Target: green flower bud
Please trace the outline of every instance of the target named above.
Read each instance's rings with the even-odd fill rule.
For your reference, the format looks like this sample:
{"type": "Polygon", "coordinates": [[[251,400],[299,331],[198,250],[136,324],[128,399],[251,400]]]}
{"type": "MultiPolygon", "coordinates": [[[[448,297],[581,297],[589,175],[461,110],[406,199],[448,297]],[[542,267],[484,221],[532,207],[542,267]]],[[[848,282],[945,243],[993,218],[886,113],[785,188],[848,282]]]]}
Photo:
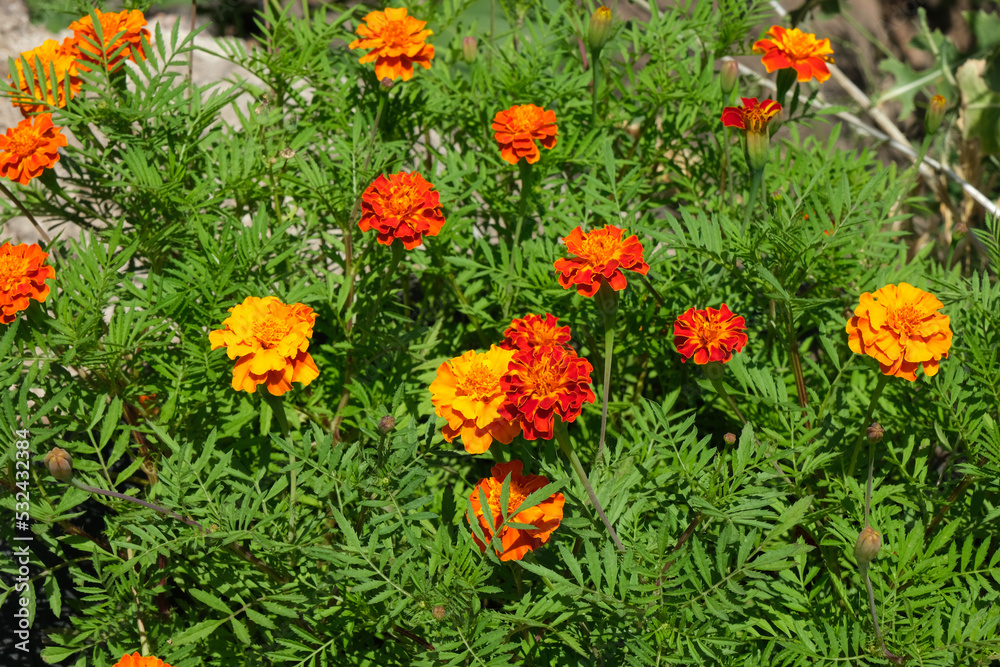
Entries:
{"type": "Polygon", "coordinates": [[[476,61],[478,54],[478,43],[475,37],[470,36],[466,36],[463,40],[462,44],[464,60],[470,64],[476,61]]]}
{"type": "Polygon", "coordinates": [[[737,61],[731,60],[727,60],[722,66],[720,74],[720,85],[723,93],[727,96],[735,89],[739,73],[737,61]]]}
{"type": "Polygon", "coordinates": [[[932,135],[937,131],[943,119],[947,104],[946,99],[940,95],[936,95],[931,98],[925,117],[925,127],[927,134],[932,135]]]}
{"type": "Polygon", "coordinates": [[[875,559],[882,545],[882,540],[881,533],[869,526],[861,531],[857,540],[854,551],[855,557],[858,563],[866,565],[875,559]]]}
{"type": "Polygon", "coordinates": [[[588,44],[592,50],[598,51],[604,47],[610,38],[612,30],[612,12],[607,6],[601,6],[592,14],[589,25],[588,38],[588,44]]]}
{"type": "Polygon", "coordinates": [[[58,480],[63,481],[69,481],[73,476],[72,456],[65,450],[57,447],[50,450],[44,457],[44,461],[51,475],[58,480]]]}

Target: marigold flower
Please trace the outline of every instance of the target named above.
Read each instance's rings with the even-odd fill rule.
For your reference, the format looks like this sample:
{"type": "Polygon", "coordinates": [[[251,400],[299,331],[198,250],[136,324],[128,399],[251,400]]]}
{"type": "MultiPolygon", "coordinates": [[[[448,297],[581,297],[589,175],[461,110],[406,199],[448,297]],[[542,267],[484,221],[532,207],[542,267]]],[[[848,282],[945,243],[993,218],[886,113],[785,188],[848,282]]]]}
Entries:
{"type": "Polygon", "coordinates": [[[501,157],[511,164],[516,164],[523,156],[530,165],[540,160],[540,152],[535,142],[536,138],[546,150],[553,148],[557,142],[557,129],[555,111],[545,110],[533,104],[515,105],[509,109],[497,112],[491,126],[495,133],[495,138],[501,150],[501,157]]]}
{"type": "Polygon", "coordinates": [[[932,295],[904,282],[897,285],[890,284],[872,293],[862,293],[860,303],[846,327],[851,350],[859,354],[865,354],[876,359],[883,374],[915,381],[917,368],[922,366],[926,375],[932,376],[937,373],[940,358],[947,358],[953,335],[950,329],[950,318],[936,311],[944,305],[932,295]]]}
{"type": "Polygon", "coordinates": [[[505,395],[501,387],[501,377],[506,373],[514,352],[493,345],[487,353],[467,352],[442,364],[438,369],[436,378],[430,385],[435,414],[448,420],[442,431],[446,441],[451,442],[459,435],[467,452],[474,454],[482,453],[488,450],[494,439],[508,445],[521,430],[519,419],[503,417],[498,410],[505,400],[505,395]]]}
{"type": "Polygon", "coordinates": [[[881,548],[882,544],[882,538],[881,533],[868,525],[862,530],[857,539],[854,551],[855,557],[859,564],[867,564],[874,560],[881,548]]]}
{"type": "Polygon", "coordinates": [[[137,651],[130,655],[126,654],[112,667],[170,667],[172,666],[153,656],[140,656],[137,651]]]}
{"type": "Polygon", "coordinates": [[[557,260],[554,265],[560,285],[567,289],[575,286],[579,294],[592,298],[597,293],[602,283],[606,283],[615,291],[623,290],[628,283],[621,269],[634,271],[645,276],[650,268],[643,260],[643,247],[635,235],[621,240],[625,230],[609,225],[601,229],[585,232],[578,226],[563,239],[569,252],[576,256],[557,260]]]}
{"type": "Polygon", "coordinates": [[[0,135],[0,176],[25,185],[42,174],[45,169],[53,167],[60,158],[58,148],[67,145],[67,140],[58,127],[53,125],[51,114],[41,114],[21,120],[15,128],[8,128],[5,135],[0,135]]]}
{"type": "Polygon", "coordinates": [[[768,73],[781,69],[793,68],[797,73],[797,81],[806,82],[815,77],[821,84],[831,77],[826,64],[835,62],[832,57],[833,52],[829,39],[817,40],[814,34],[803,32],[796,28],[788,29],[774,24],[767,33],[769,39],[758,40],[753,46],[753,54],[763,54],[762,61],[768,73]]]}
{"type": "Polygon", "coordinates": [[[356,32],[361,38],[353,41],[348,45],[350,49],[369,49],[369,53],[358,59],[361,64],[375,61],[375,73],[378,80],[402,78],[404,82],[412,78],[415,63],[428,70],[435,53],[433,45],[426,44],[424,40],[434,32],[424,29],[426,22],[407,16],[407,8],[387,8],[383,11],[373,11],[367,14],[363,23],[357,27],[356,32]]]}
{"type": "Polygon", "coordinates": [[[144,28],[147,22],[142,12],[137,9],[105,13],[95,8],[94,12],[101,27],[101,38],[99,38],[91,16],[87,15],[69,25],[69,29],[74,30],[73,45],[79,52],[78,65],[81,70],[90,71],[89,65],[103,66],[106,60],[108,72],[114,72],[120,69],[122,63],[125,59],[137,62],[146,58],[142,43],[143,36],[149,42],[150,32],[144,28]]]}
{"type": "Polygon", "coordinates": [[[17,312],[27,309],[31,299],[41,302],[45,301],[50,292],[49,286],[45,283],[46,279],[55,279],[55,272],[52,266],[42,264],[49,256],[36,244],[25,244],[13,245],[5,242],[0,248],[0,323],[9,324],[15,320],[17,312]]]}
{"type": "Polygon", "coordinates": [[[711,308],[700,310],[689,308],[684,314],[677,318],[674,324],[674,343],[684,362],[693,357],[696,364],[706,364],[710,362],[725,363],[732,359],[734,352],[740,352],[748,341],[748,336],[744,333],[746,329],[744,318],[733,314],[724,303],[718,310],[711,308]]]}
{"type": "Polygon", "coordinates": [[[744,130],[746,158],[751,170],[763,169],[766,163],[769,147],[769,131],[768,126],[771,119],[781,111],[782,107],[778,102],[768,99],[758,104],[757,98],[741,98],[744,107],[725,107],[721,119],[725,127],[732,127],[744,130]]]}
{"type": "Polygon", "coordinates": [[[506,329],[500,347],[509,350],[525,350],[547,345],[553,345],[567,347],[571,339],[569,326],[557,327],[558,319],[546,312],[544,321],[539,315],[530,314],[524,318],[513,319],[510,327],[506,329]]]}
{"type": "Polygon", "coordinates": [[[54,106],[62,108],[67,104],[64,81],[68,76],[70,80],[70,98],[74,97],[82,88],[82,81],[78,75],[77,52],[72,43],[72,38],[68,38],[61,44],[55,40],[45,40],[42,45],[30,51],[24,52],[15,62],[17,82],[13,85],[21,91],[12,96],[13,105],[18,106],[25,117],[39,111],[45,111],[54,106]],[[33,81],[29,82],[25,75],[22,58],[27,61],[33,81]],[[37,69],[40,62],[43,75],[40,79],[37,69]],[[45,80],[45,87],[42,86],[41,78],[45,80]],[[54,69],[55,81],[51,78],[54,69]]]}
{"type": "Polygon", "coordinates": [[[72,458],[69,452],[59,447],[55,447],[46,453],[43,460],[51,475],[56,479],[60,481],[69,481],[73,476],[73,471],[72,458]]]}
{"type": "Polygon", "coordinates": [[[933,135],[937,131],[944,117],[947,105],[946,98],[940,95],[934,95],[931,99],[925,117],[925,129],[928,135],[933,135]]]}
{"type": "Polygon", "coordinates": [[[557,415],[567,422],[572,422],[581,414],[583,403],[594,403],[595,395],[591,388],[592,365],[585,359],[580,357],[571,349],[553,345],[546,345],[536,348],[515,351],[507,372],[501,379],[501,384],[507,400],[499,409],[500,414],[510,420],[520,419],[524,437],[529,440],[554,438],[554,419],[557,415]]]}
{"type": "Polygon", "coordinates": [[[225,346],[230,359],[238,359],[234,367],[232,385],[233,389],[255,393],[257,386],[263,383],[271,395],[280,396],[290,390],[294,381],[306,386],[319,375],[318,369],[311,356],[307,352],[316,316],[312,309],[301,303],[286,305],[274,296],[260,298],[251,296],[228,310],[232,315],[222,322],[226,328],[210,332],[209,337],[213,350],[225,346]]]}
{"type": "Polygon", "coordinates": [[[400,172],[389,176],[381,175],[366,189],[362,196],[360,227],[362,231],[376,230],[378,243],[389,246],[396,239],[400,240],[406,249],[413,249],[421,244],[424,236],[436,236],[446,222],[440,207],[439,194],[419,173],[400,172]]]}
{"type": "MultiPolygon", "coordinates": [[[[546,477],[538,475],[522,475],[523,464],[520,460],[496,464],[491,470],[492,477],[481,480],[470,495],[470,501],[485,538],[491,539],[504,520],[500,505],[503,481],[510,476],[507,513],[509,522],[532,525],[534,529],[521,529],[505,526],[497,533],[503,550],[495,550],[502,561],[521,560],[528,552],[545,544],[561,523],[565,499],[562,493],[554,494],[534,507],[518,512],[515,516],[510,516],[522,503],[527,496],[547,485],[549,481],[546,477]],[[480,488],[485,493],[492,520],[487,520],[480,498],[480,488]]],[[[485,552],[486,546],[473,532],[473,537],[481,552],[485,552]]],[[[471,524],[471,518],[467,515],[467,521],[471,524]]]]}

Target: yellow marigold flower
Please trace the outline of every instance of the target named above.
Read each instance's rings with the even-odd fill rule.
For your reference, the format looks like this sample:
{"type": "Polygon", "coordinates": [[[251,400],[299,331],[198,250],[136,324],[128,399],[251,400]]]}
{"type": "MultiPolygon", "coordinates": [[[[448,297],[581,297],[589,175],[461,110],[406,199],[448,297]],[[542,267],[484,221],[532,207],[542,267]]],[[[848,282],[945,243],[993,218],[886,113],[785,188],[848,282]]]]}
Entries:
{"type": "Polygon", "coordinates": [[[117,71],[124,60],[138,61],[146,58],[142,44],[143,36],[149,42],[150,32],[143,27],[148,23],[140,10],[103,13],[99,10],[95,9],[101,28],[101,38],[99,38],[91,16],[87,15],[69,25],[69,29],[74,30],[73,45],[79,52],[78,65],[82,71],[91,71],[87,64],[103,66],[106,60],[109,73],[117,71]]]}
{"type": "Polygon", "coordinates": [[[70,98],[74,97],[81,89],[82,83],[78,75],[77,62],[78,53],[72,43],[72,38],[68,38],[61,44],[55,40],[47,40],[40,46],[32,50],[20,54],[23,59],[27,61],[33,81],[29,82],[25,75],[22,58],[15,59],[17,81],[13,85],[21,90],[20,94],[15,93],[12,98],[13,105],[20,107],[22,114],[26,117],[35,112],[49,110],[50,107],[64,107],[67,102],[64,82],[67,76],[70,81],[70,98]],[[40,78],[36,68],[40,63],[43,73],[43,77],[40,78]],[[51,80],[53,68],[56,80],[51,80]],[[41,78],[45,80],[44,89],[41,83],[41,78]]]}
{"type": "Polygon", "coordinates": [[[500,415],[499,409],[506,399],[500,380],[506,373],[515,351],[500,348],[494,345],[488,352],[482,354],[472,351],[443,363],[438,369],[436,378],[431,384],[432,401],[437,415],[446,419],[447,423],[442,429],[445,439],[449,442],[460,436],[467,452],[474,454],[482,453],[488,450],[494,439],[508,445],[521,430],[519,419],[510,420],[500,415]]]}
{"type": "Polygon", "coordinates": [[[140,656],[137,651],[130,655],[126,654],[112,667],[170,667],[172,666],[153,656],[140,656]]]}
{"type": "Polygon", "coordinates": [[[860,303],[846,327],[850,349],[856,353],[871,356],[879,362],[882,373],[889,376],[897,376],[915,382],[917,368],[922,366],[926,375],[931,376],[937,374],[940,358],[947,358],[953,335],[950,326],[950,318],[937,311],[944,305],[932,295],[906,283],[890,284],[872,293],[862,293],[860,303]]]}
{"type": "Polygon", "coordinates": [[[412,78],[415,64],[429,70],[435,52],[433,46],[425,43],[426,38],[431,35],[432,31],[423,29],[427,23],[407,15],[407,8],[387,8],[383,11],[373,11],[365,16],[364,23],[357,27],[356,32],[361,38],[353,41],[347,46],[351,49],[369,49],[369,53],[358,60],[362,64],[375,61],[375,75],[380,80],[387,78],[393,80],[401,77],[404,82],[412,78]]]}
{"type": "Polygon", "coordinates": [[[42,174],[45,169],[51,168],[60,160],[59,147],[67,145],[67,140],[58,127],[53,125],[51,114],[40,114],[18,122],[17,128],[8,128],[5,135],[0,135],[0,176],[25,185],[42,174]]]}
{"type": "Polygon", "coordinates": [[[829,79],[831,75],[825,63],[833,63],[833,52],[829,39],[817,40],[814,34],[804,32],[796,28],[788,29],[774,24],[767,33],[769,39],[758,40],[753,46],[753,54],[763,54],[762,61],[768,73],[781,69],[793,68],[796,72],[798,82],[807,82],[814,77],[821,83],[829,79]]]}
{"type": "Polygon", "coordinates": [[[264,384],[271,395],[280,396],[290,390],[294,381],[306,386],[319,375],[318,369],[311,356],[307,352],[316,316],[312,309],[301,303],[286,305],[273,296],[261,298],[251,296],[228,310],[233,314],[222,323],[226,328],[210,332],[209,337],[213,350],[225,346],[230,359],[238,359],[234,367],[232,385],[233,389],[254,393],[258,385],[264,384]]]}
{"type": "Polygon", "coordinates": [[[55,279],[55,272],[51,266],[42,263],[49,257],[37,244],[25,244],[13,245],[5,242],[0,248],[0,323],[9,324],[15,320],[18,312],[27,309],[31,299],[41,302],[45,301],[51,291],[45,279],[55,279]]]}

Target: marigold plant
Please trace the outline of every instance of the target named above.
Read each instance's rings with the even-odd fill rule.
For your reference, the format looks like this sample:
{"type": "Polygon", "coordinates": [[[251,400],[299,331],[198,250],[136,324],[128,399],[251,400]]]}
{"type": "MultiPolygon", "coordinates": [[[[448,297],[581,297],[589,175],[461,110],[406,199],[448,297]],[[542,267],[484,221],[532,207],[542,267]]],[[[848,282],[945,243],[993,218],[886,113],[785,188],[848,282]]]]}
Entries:
{"type": "Polygon", "coordinates": [[[280,396],[290,390],[294,381],[306,386],[319,375],[318,369],[308,351],[316,315],[311,308],[300,303],[288,305],[273,296],[260,298],[249,296],[241,303],[229,309],[231,316],[223,321],[224,329],[212,331],[209,335],[212,350],[225,346],[229,358],[237,360],[233,371],[232,388],[254,393],[258,385],[264,385],[271,395],[280,396]]]}
{"type": "Polygon", "coordinates": [[[744,318],[733,314],[725,303],[718,310],[711,308],[700,310],[691,307],[674,322],[674,344],[677,350],[682,356],[682,363],[693,358],[695,364],[706,364],[710,362],[724,363],[731,360],[735,352],[740,352],[748,341],[744,318]]]}
{"type": "Polygon", "coordinates": [[[70,24],[69,29],[74,31],[72,44],[79,54],[77,66],[84,71],[90,71],[91,66],[101,66],[106,60],[109,73],[119,70],[123,61],[128,60],[135,62],[146,58],[142,43],[143,39],[149,40],[151,34],[144,27],[147,22],[142,12],[137,9],[106,13],[94,9],[101,28],[101,37],[99,38],[91,16],[87,15],[70,24]]]}
{"type": "Polygon", "coordinates": [[[530,314],[523,318],[514,319],[504,333],[504,338],[499,347],[510,350],[525,350],[548,345],[568,347],[571,338],[569,325],[558,327],[558,319],[547,312],[544,319],[537,314],[530,314]]]}
{"type": "Polygon", "coordinates": [[[898,286],[890,284],[872,293],[863,293],[851,319],[847,323],[848,343],[853,352],[870,356],[878,361],[882,373],[915,381],[917,368],[922,367],[926,375],[933,376],[937,373],[940,359],[947,358],[953,337],[948,316],[937,311],[944,306],[935,296],[902,281],[898,286]]]}
{"type": "Polygon", "coordinates": [[[554,435],[554,420],[557,416],[567,422],[571,422],[579,416],[585,403],[591,403],[595,400],[590,374],[594,368],[587,360],[578,356],[573,350],[552,344],[539,347],[516,351],[511,361],[508,372],[501,380],[507,400],[500,408],[500,414],[511,420],[520,419],[524,436],[527,440],[552,439],[554,435]]]}
{"type": "Polygon", "coordinates": [[[67,103],[64,81],[68,76],[70,84],[70,98],[78,94],[82,86],[82,81],[79,77],[77,57],[78,53],[73,44],[72,38],[68,38],[62,43],[49,39],[35,49],[21,53],[21,57],[15,60],[17,81],[13,85],[20,89],[20,93],[12,96],[13,105],[18,106],[25,117],[36,112],[49,110],[53,107],[64,107],[67,103]],[[27,61],[31,74],[30,81],[24,70],[23,60],[27,61]],[[40,66],[43,73],[41,77],[36,69],[40,66]],[[44,79],[45,87],[41,86],[44,79]]]}
{"type": "Polygon", "coordinates": [[[501,378],[507,371],[514,352],[493,345],[487,353],[471,351],[439,365],[435,379],[430,386],[435,413],[448,421],[441,430],[447,442],[452,442],[456,437],[460,437],[467,452],[474,454],[482,453],[488,450],[494,439],[508,445],[521,430],[519,419],[509,419],[501,415],[499,410],[506,398],[501,386],[501,378]]]}
{"type": "Polygon", "coordinates": [[[635,235],[622,239],[625,230],[609,225],[601,229],[585,232],[578,226],[564,238],[568,252],[576,256],[558,259],[554,264],[560,285],[567,289],[575,287],[580,295],[591,297],[596,295],[602,284],[607,284],[615,291],[623,290],[628,284],[622,269],[646,275],[649,268],[643,257],[643,247],[635,235]]]}
{"type": "Polygon", "coordinates": [[[61,132],[59,127],[53,125],[51,114],[40,114],[23,120],[14,128],[8,128],[5,135],[0,135],[0,176],[25,185],[48,169],[53,167],[60,159],[59,148],[67,145],[67,139],[61,132]]]}
{"type": "Polygon", "coordinates": [[[27,309],[31,299],[41,302],[45,301],[50,292],[50,287],[44,281],[55,278],[54,268],[44,263],[48,256],[37,244],[25,244],[13,245],[5,242],[0,248],[0,323],[9,324],[15,320],[18,312],[27,309]]]}
{"type": "Polygon", "coordinates": [[[814,77],[821,83],[829,79],[830,73],[826,63],[833,63],[833,51],[829,39],[817,40],[814,34],[804,32],[796,28],[787,29],[779,25],[772,25],[767,34],[769,38],[756,41],[753,46],[753,53],[762,55],[762,61],[768,73],[782,69],[792,68],[797,72],[797,81],[806,82],[814,77]]]}
{"type": "MultiPolygon", "coordinates": [[[[538,475],[522,475],[523,463],[518,460],[496,464],[491,470],[491,477],[481,480],[469,496],[473,511],[486,538],[490,539],[496,534],[502,547],[495,550],[502,561],[520,560],[529,552],[545,544],[561,523],[565,501],[563,493],[554,494],[534,507],[523,510],[511,516],[530,494],[546,486],[550,482],[546,477],[538,475]],[[504,521],[501,502],[503,482],[510,477],[507,509],[509,522],[534,526],[532,529],[516,528],[509,526],[499,528],[504,521]],[[486,496],[490,517],[487,517],[480,498],[480,488],[486,496]]],[[[473,533],[473,538],[481,551],[485,553],[486,545],[473,533]]],[[[467,520],[471,524],[471,518],[467,515],[467,520]]]]}
{"type": "Polygon", "coordinates": [[[400,241],[406,249],[414,249],[422,243],[423,237],[437,235],[445,223],[439,200],[439,195],[419,173],[401,172],[387,176],[381,175],[366,189],[362,196],[360,227],[362,231],[376,230],[378,243],[389,246],[396,240],[400,241]]]}
{"type": "Polygon", "coordinates": [[[495,133],[495,138],[501,151],[501,157],[511,164],[516,164],[523,156],[530,165],[536,163],[540,158],[540,152],[535,142],[537,139],[545,149],[552,149],[557,143],[557,129],[555,112],[531,104],[513,106],[506,110],[497,112],[491,126],[495,133]]]}
{"type": "Polygon", "coordinates": [[[405,82],[412,78],[415,64],[429,70],[435,52],[433,46],[424,42],[434,32],[424,29],[426,22],[407,15],[407,8],[387,8],[383,11],[372,11],[365,16],[364,23],[357,27],[356,32],[360,37],[349,44],[349,49],[369,49],[368,53],[358,60],[362,64],[375,61],[375,73],[377,78],[394,80],[400,78],[405,82]]]}
{"type": "Polygon", "coordinates": [[[768,124],[772,118],[781,112],[782,108],[778,102],[767,98],[760,103],[757,98],[741,98],[743,107],[725,107],[721,119],[725,126],[743,130],[749,134],[764,134],[768,132],[768,124]]]}

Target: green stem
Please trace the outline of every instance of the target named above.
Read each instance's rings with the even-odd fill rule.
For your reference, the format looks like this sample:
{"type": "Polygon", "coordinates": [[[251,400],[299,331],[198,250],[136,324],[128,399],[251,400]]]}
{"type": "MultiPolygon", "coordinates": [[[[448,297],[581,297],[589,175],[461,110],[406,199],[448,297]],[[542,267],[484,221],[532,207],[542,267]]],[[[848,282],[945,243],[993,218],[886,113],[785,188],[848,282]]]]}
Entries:
{"type": "Polygon", "coordinates": [[[0,191],[10,199],[21,212],[25,215],[35,228],[39,235],[45,242],[47,246],[51,244],[51,239],[45,231],[41,227],[35,218],[13,193],[7,187],[0,183],[0,191]]]}
{"type": "Polygon", "coordinates": [[[751,213],[755,205],[762,185],[764,169],[752,170],[751,177],[749,197],[745,205],[741,230],[741,238],[745,237],[747,228],[751,213]]]}
{"type": "Polygon", "coordinates": [[[724,152],[723,181],[722,194],[727,203],[731,206],[733,202],[733,174],[731,156],[731,135],[728,127],[723,127],[724,135],[723,144],[724,152]]]}
{"type": "Polygon", "coordinates": [[[869,442],[869,458],[868,475],[866,491],[865,512],[864,528],[869,527],[869,523],[873,477],[874,454],[875,442],[869,442]]]}
{"type": "Polygon", "coordinates": [[[865,436],[867,428],[871,420],[874,409],[887,382],[889,375],[880,374],[876,387],[874,390],[864,418],[860,432],[853,449],[850,463],[847,474],[848,477],[853,477],[855,469],[860,446],[865,436]]]}
{"type": "Polygon", "coordinates": [[[289,447],[289,464],[291,469],[290,482],[290,496],[288,514],[289,527],[288,532],[288,540],[291,544],[295,539],[297,492],[297,478],[296,455],[292,453],[290,431],[283,398],[279,396],[274,396],[265,390],[261,393],[263,399],[269,406],[277,419],[282,438],[289,447]]]}
{"type": "Polygon", "coordinates": [[[605,339],[604,362],[604,378],[602,386],[602,412],[600,436],[595,462],[600,462],[605,444],[607,419],[610,390],[610,383],[613,351],[614,345],[614,325],[617,310],[604,314],[605,339]]]}
{"type": "Polygon", "coordinates": [[[879,625],[873,588],[869,574],[869,567],[867,563],[860,563],[859,568],[860,572],[865,582],[868,595],[870,610],[877,639],[886,658],[897,664],[902,664],[902,658],[890,652],[887,648],[879,625]]]}
{"type": "Polygon", "coordinates": [[[509,318],[512,305],[512,295],[514,279],[515,259],[515,253],[519,245],[523,224],[527,215],[528,203],[531,195],[533,170],[531,164],[519,160],[518,164],[521,178],[521,194],[517,219],[513,236],[510,238],[509,251],[508,281],[505,289],[504,310],[504,319],[509,318]]]}
{"type": "Polygon", "coordinates": [[[579,458],[573,448],[568,436],[565,424],[561,419],[557,417],[554,424],[554,430],[557,442],[562,450],[569,459],[573,468],[584,487],[597,513],[605,525],[617,548],[621,552],[625,553],[625,548],[607,517],[585,472],[579,458]]]}
{"type": "Polygon", "coordinates": [[[746,425],[747,421],[742,414],[734,401],[725,388],[721,377],[714,377],[706,371],[706,373],[715,390],[733,409],[741,424],[746,425]]]}
{"type": "Polygon", "coordinates": [[[134,497],[114,491],[106,490],[90,486],[73,477],[68,482],[86,492],[112,497],[130,502],[148,508],[197,528],[206,534],[208,532],[197,522],[191,519],[186,518],[162,507],[134,497]]]}
{"type": "Polygon", "coordinates": [[[598,96],[599,74],[600,49],[591,49],[592,93],[592,125],[596,127],[598,115],[598,96]]]}

